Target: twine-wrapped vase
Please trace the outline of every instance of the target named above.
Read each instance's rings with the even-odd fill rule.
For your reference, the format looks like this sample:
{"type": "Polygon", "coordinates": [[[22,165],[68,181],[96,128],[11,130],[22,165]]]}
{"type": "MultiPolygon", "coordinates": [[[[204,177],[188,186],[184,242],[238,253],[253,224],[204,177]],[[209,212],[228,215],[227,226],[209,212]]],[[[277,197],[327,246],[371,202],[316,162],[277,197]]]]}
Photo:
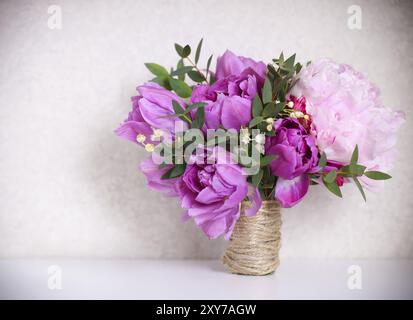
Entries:
{"type": "Polygon", "coordinates": [[[247,202],[243,202],[241,208],[241,215],[236,223],[228,245],[222,259],[224,263],[232,273],[247,275],[266,275],[274,272],[279,264],[279,252],[281,244],[281,212],[279,202],[273,201],[263,201],[260,209],[255,216],[250,217],[244,216],[244,208],[250,204],[247,202]]]}

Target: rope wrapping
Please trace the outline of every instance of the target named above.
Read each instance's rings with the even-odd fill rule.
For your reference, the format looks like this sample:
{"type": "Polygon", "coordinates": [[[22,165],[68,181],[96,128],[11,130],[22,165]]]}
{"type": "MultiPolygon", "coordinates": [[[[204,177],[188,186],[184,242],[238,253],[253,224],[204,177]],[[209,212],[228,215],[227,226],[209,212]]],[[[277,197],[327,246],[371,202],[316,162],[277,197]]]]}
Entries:
{"type": "Polygon", "coordinates": [[[244,201],[241,206],[241,215],[236,223],[228,245],[222,259],[224,263],[232,273],[246,275],[266,275],[274,272],[279,264],[279,252],[281,244],[281,208],[277,201],[272,200],[268,201],[263,201],[260,209],[255,216],[250,217],[244,216],[244,208],[250,204],[244,201]]]}

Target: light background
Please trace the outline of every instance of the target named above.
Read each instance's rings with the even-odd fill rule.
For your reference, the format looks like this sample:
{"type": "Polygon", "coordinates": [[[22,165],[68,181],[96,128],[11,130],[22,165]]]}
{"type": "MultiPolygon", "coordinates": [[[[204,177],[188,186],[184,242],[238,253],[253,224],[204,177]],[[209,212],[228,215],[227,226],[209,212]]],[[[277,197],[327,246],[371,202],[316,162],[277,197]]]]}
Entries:
{"type": "Polygon", "coordinates": [[[177,61],[173,46],[174,42],[195,44],[204,36],[204,61],[209,53],[218,55],[228,48],[239,54],[267,61],[278,55],[281,50],[289,54],[296,52],[301,62],[325,56],[353,65],[368,74],[371,80],[381,88],[385,105],[406,111],[408,120],[400,132],[398,160],[392,173],[393,177],[378,194],[368,194],[368,203],[364,204],[354,184],[345,188],[343,201],[321,188],[313,188],[304,202],[284,212],[282,257],[396,258],[413,258],[413,205],[411,168],[413,131],[409,123],[412,109],[413,57],[413,2],[409,1],[222,1],[151,1],[0,1],[0,258],[39,257],[123,258],[218,258],[226,245],[224,240],[209,241],[192,223],[181,224],[179,204],[176,200],[165,198],[147,188],[142,174],[137,171],[137,164],[147,156],[143,150],[114,136],[113,131],[126,116],[135,87],[151,77],[142,63],[154,61],[171,67],[177,61]],[[61,5],[64,25],[60,31],[47,28],[48,5],[61,5]],[[349,30],[347,8],[354,3],[362,8],[362,30],[349,30]]]}

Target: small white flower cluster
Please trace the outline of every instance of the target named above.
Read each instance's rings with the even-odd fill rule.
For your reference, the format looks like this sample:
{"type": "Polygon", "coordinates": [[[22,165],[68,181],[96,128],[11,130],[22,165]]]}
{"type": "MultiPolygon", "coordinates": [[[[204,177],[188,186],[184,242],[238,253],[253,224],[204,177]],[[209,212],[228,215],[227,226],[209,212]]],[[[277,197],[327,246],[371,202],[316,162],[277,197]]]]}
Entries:
{"type": "MultiPolygon", "coordinates": [[[[149,152],[153,152],[155,148],[155,146],[151,143],[146,143],[145,145],[146,137],[146,136],[140,133],[138,133],[136,137],[136,141],[141,144],[144,145],[146,151],[149,152]]],[[[163,131],[160,129],[154,129],[153,127],[153,133],[150,138],[151,138],[152,141],[159,141],[160,139],[163,135],[163,131]]]]}
{"type": "Polygon", "coordinates": [[[255,146],[258,150],[260,153],[264,154],[265,134],[259,134],[257,135],[253,138],[250,137],[250,133],[248,129],[249,128],[241,128],[240,133],[240,140],[242,144],[247,145],[252,141],[254,141],[256,142],[255,146]]]}

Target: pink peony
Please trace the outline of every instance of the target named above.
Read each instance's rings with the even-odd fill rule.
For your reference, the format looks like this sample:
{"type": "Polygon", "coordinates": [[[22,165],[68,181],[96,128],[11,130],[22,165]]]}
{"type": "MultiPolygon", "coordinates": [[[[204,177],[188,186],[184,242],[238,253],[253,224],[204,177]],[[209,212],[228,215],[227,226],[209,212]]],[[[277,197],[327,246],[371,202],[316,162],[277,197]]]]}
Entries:
{"type": "MultiPolygon", "coordinates": [[[[368,81],[365,75],[355,70],[349,65],[335,63],[328,59],[320,59],[303,68],[297,76],[298,80],[289,94],[299,97],[304,96],[306,100],[306,111],[312,118],[312,126],[313,132],[316,136],[318,146],[321,152],[325,152],[329,160],[337,161],[343,163],[349,163],[353,151],[357,143],[359,149],[359,163],[364,165],[370,170],[389,171],[392,167],[395,152],[396,134],[405,117],[403,112],[391,110],[383,106],[380,100],[380,93],[378,88],[368,81]]],[[[373,187],[374,180],[362,179],[367,187],[373,187]]]]}

